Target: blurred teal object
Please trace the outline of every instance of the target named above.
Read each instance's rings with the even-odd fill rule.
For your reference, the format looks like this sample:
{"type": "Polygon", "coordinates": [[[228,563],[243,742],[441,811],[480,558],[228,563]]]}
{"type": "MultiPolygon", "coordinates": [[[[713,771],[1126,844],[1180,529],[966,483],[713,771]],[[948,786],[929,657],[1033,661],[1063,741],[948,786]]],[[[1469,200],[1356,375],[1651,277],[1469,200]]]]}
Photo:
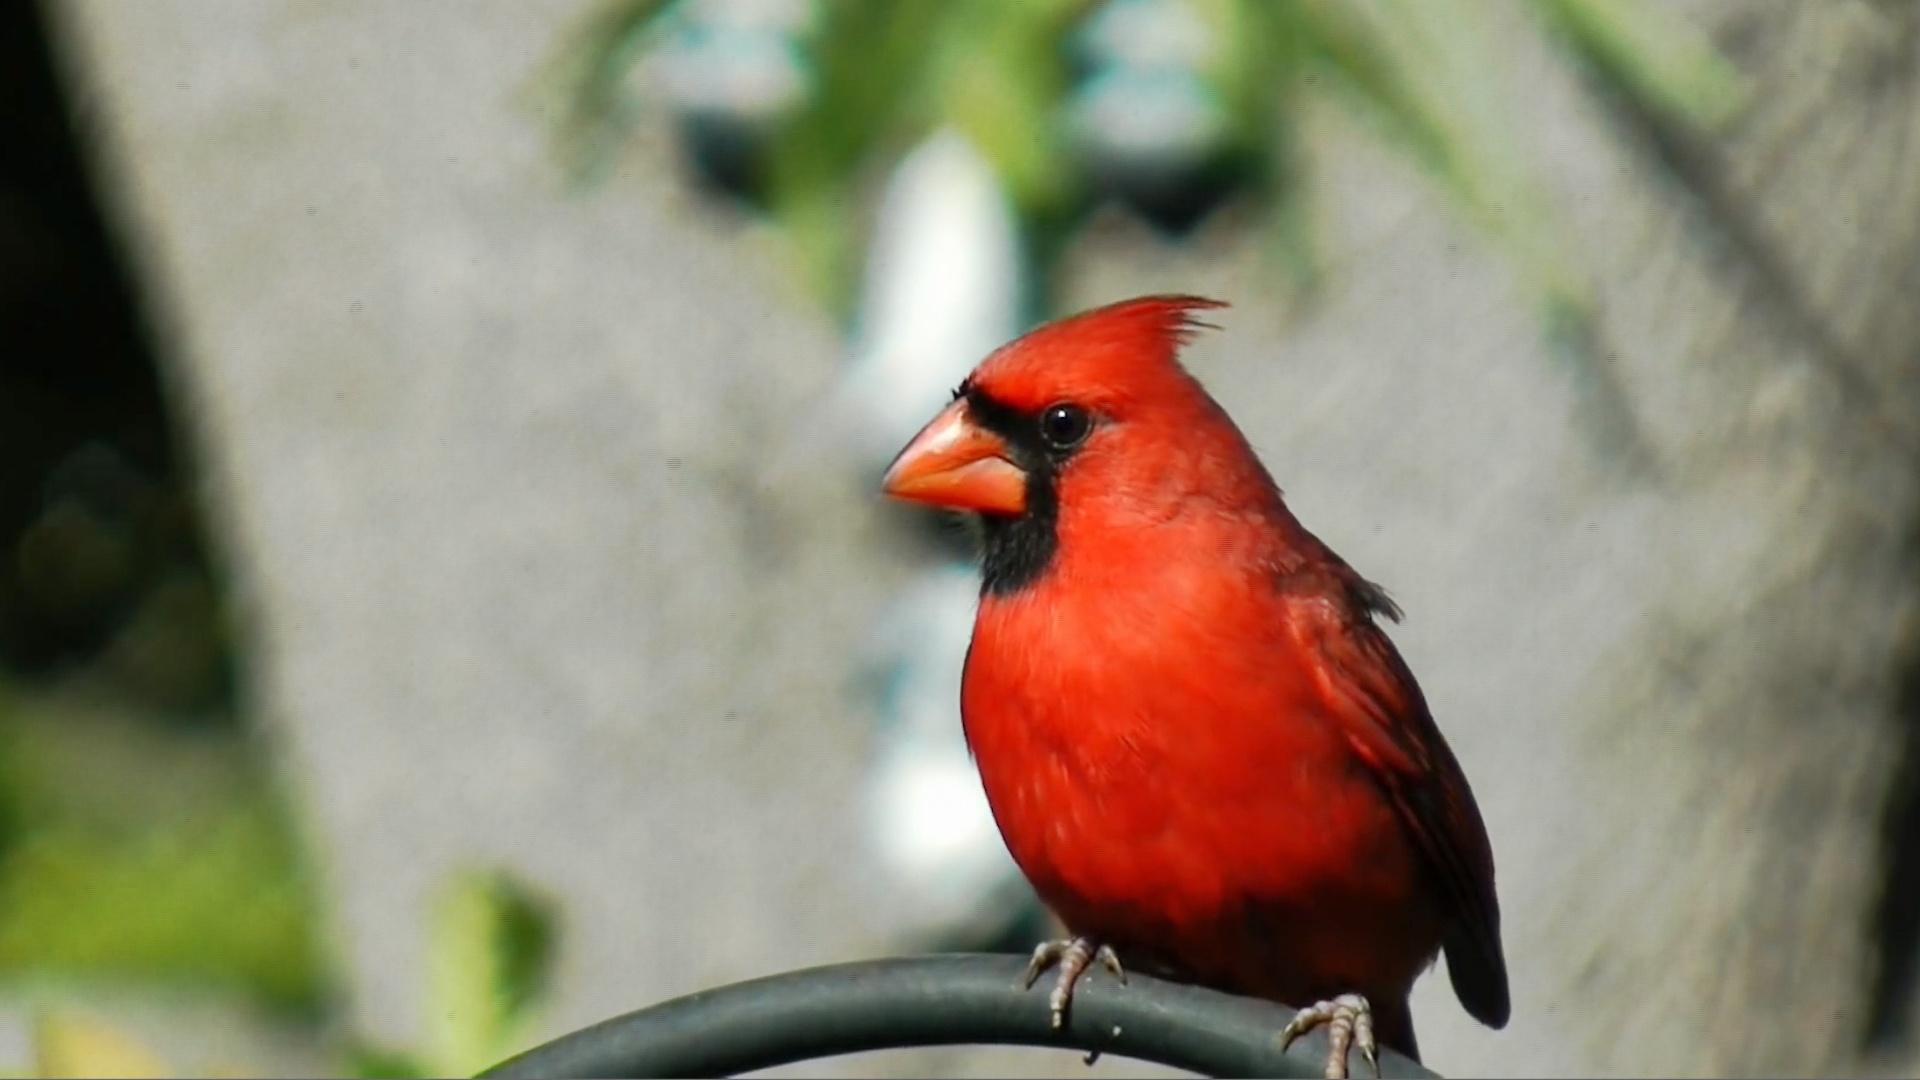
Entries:
{"type": "Polygon", "coordinates": [[[1213,30],[1187,0],[1107,0],[1095,8],[1075,34],[1074,47],[1085,62],[1094,66],[1112,66],[1140,70],[1198,72],[1211,63],[1219,49],[1213,30]]]}
{"type": "Polygon", "coordinates": [[[1108,69],[1084,83],[1071,100],[1069,121],[1095,188],[1129,205],[1157,224],[1180,228],[1193,223],[1224,194],[1226,185],[1220,183],[1224,152],[1228,149],[1228,119],[1218,96],[1189,73],[1131,69],[1108,69]]]}
{"type": "Polygon", "coordinates": [[[1074,146],[1096,191],[1117,199],[1163,227],[1184,228],[1193,224],[1221,199],[1231,185],[1230,166],[1234,122],[1224,97],[1205,77],[1220,48],[1214,32],[1186,0],[1110,0],[1095,11],[1076,36],[1076,51],[1085,70],[1068,103],[1066,121],[1074,146]]]}
{"type": "Polygon", "coordinates": [[[657,53],[662,94],[675,116],[689,159],[704,183],[730,193],[752,198],[764,193],[767,153],[782,125],[805,100],[814,76],[800,40],[813,16],[812,0],[682,0],[664,15],[669,30],[657,53]]]}

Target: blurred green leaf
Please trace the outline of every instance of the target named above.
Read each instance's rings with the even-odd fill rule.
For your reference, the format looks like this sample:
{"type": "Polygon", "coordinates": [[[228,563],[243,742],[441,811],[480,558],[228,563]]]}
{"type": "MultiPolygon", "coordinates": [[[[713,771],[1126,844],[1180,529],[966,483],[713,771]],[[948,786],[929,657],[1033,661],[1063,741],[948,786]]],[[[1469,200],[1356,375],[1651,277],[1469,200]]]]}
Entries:
{"type": "Polygon", "coordinates": [[[1543,296],[1574,304],[1584,303],[1585,285],[1569,262],[1541,189],[1516,136],[1517,128],[1504,102],[1514,90],[1501,80],[1505,68],[1486,48],[1491,39],[1482,4],[1436,2],[1415,4],[1314,2],[1309,25],[1330,58],[1388,126],[1389,135],[1427,165],[1450,194],[1520,263],[1525,279],[1543,296]]]}
{"type": "Polygon", "coordinates": [[[905,152],[926,128],[933,101],[932,57],[935,47],[965,5],[934,3],[898,3],[893,0],[835,0],[823,4],[808,43],[816,74],[814,92],[776,141],[770,165],[772,210],[791,235],[801,274],[831,310],[844,314],[850,305],[856,269],[855,240],[865,230],[854,214],[859,190],[873,179],[865,168],[883,148],[893,157],[905,152]]]}
{"type": "MultiPolygon", "coordinates": [[[[1420,165],[1515,264],[1519,281],[1532,292],[1544,326],[1598,397],[1624,404],[1591,334],[1567,329],[1593,325],[1593,288],[1566,241],[1509,106],[1514,94],[1488,9],[1476,0],[1189,0],[1220,43],[1201,74],[1227,107],[1233,158],[1264,206],[1281,264],[1300,287],[1318,280],[1310,186],[1298,119],[1306,88],[1322,76],[1375,123],[1386,144],[1420,165]]],[[[1059,118],[1075,77],[1066,59],[1070,37],[1100,0],[969,0],[963,3],[821,0],[805,49],[813,68],[813,94],[779,135],[772,156],[771,208],[791,239],[801,273],[835,312],[846,314],[859,265],[863,196],[890,165],[937,125],[951,124],[974,141],[998,171],[1032,235],[1052,235],[1090,189],[1059,118]]],[[[1606,89],[1643,108],[1703,125],[1728,116],[1745,93],[1738,74],[1698,31],[1647,0],[1532,0],[1531,6],[1563,47],[1587,64],[1606,89]]],[[[582,31],[578,55],[579,115],[611,115],[614,79],[632,62],[638,26],[657,6],[630,0],[582,31]]],[[[1616,433],[1634,428],[1617,417],[1603,426],[1616,433]]]]}
{"type": "MultiPolygon", "coordinates": [[[[1070,207],[1084,189],[1056,115],[1070,87],[1065,42],[1099,0],[971,0],[965,3],[900,3],[895,0],[822,0],[805,46],[815,73],[814,93],[785,129],[773,154],[772,208],[793,237],[803,274],[838,311],[848,300],[859,223],[853,210],[871,169],[904,152],[938,123],[952,123],[981,147],[1030,221],[1070,207]]],[[[1227,104],[1236,144],[1267,193],[1291,267],[1303,273],[1312,264],[1298,146],[1288,119],[1302,73],[1328,71],[1377,122],[1389,143],[1419,160],[1520,263],[1523,274],[1556,310],[1585,303],[1585,288],[1561,242],[1504,103],[1511,95],[1484,6],[1476,2],[1356,0],[1191,0],[1222,44],[1205,74],[1227,104]]],[[[1653,108],[1704,122],[1723,115],[1740,99],[1738,75],[1698,31],[1644,0],[1532,0],[1535,11],[1621,92],[1653,108]]],[[[596,11],[563,46],[548,78],[569,101],[555,132],[564,143],[590,132],[597,143],[616,137],[622,99],[618,86],[637,56],[647,27],[664,8],[660,0],[618,0],[596,11]]]]}
{"type": "Polygon", "coordinates": [[[1058,123],[1058,112],[1068,90],[1068,72],[1060,44],[1089,5],[1088,0],[974,0],[956,5],[939,54],[940,118],[966,136],[995,167],[1016,207],[1030,217],[1051,217],[1065,210],[1081,184],[1058,123]]]}
{"type": "Polygon", "coordinates": [[[549,977],[554,940],[553,919],[548,905],[504,872],[475,872],[461,875],[447,889],[436,906],[429,963],[429,1034],[426,1061],[444,1075],[467,1075],[500,1059],[513,1047],[549,977]]]}
{"type": "Polygon", "coordinates": [[[364,1045],[351,1046],[345,1055],[347,1073],[362,1080],[411,1080],[416,1077],[424,1077],[435,1075],[420,1058],[408,1052],[364,1045]]]}
{"type": "Polygon", "coordinates": [[[265,806],[237,806],[209,820],[159,826],[138,837],[110,837],[85,829],[55,828],[37,832],[12,847],[0,863],[0,973],[56,972],[87,976],[232,983],[282,1005],[307,1006],[317,1001],[322,967],[312,932],[313,917],[306,883],[291,864],[284,826],[265,806]]]}
{"type": "Polygon", "coordinates": [[[537,73],[525,92],[532,109],[552,116],[556,150],[564,166],[577,182],[590,182],[598,177],[630,127],[633,110],[623,84],[644,48],[650,30],[669,0],[606,0],[574,29],[570,38],[537,73]]]}
{"type": "Polygon", "coordinates": [[[1444,189],[1516,265],[1518,282],[1529,292],[1555,354],[1569,366],[1580,405],[1597,439],[1617,459],[1638,470],[1651,464],[1640,425],[1600,343],[1592,282],[1574,257],[1505,103],[1516,89],[1502,83],[1504,68],[1486,48],[1492,37],[1483,6],[1472,2],[1397,4],[1374,0],[1364,3],[1315,2],[1304,9],[1312,18],[1303,26],[1322,46],[1321,51],[1385,124],[1390,136],[1430,168],[1444,189]]]}
{"type": "Polygon", "coordinates": [[[1610,83],[1643,106],[1697,126],[1710,127],[1728,119],[1744,100],[1747,92],[1742,76],[1697,28],[1658,5],[1639,0],[1537,0],[1533,8],[1610,83]]]}
{"type": "Polygon", "coordinates": [[[1321,281],[1319,245],[1315,227],[1307,151],[1298,125],[1301,79],[1308,62],[1305,38],[1294,30],[1294,4],[1254,0],[1196,0],[1196,7],[1222,44],[1206,74],[1228,108],[1231,147],[1256,195],[1264,198],[1271,253],[1300,293],[1310,294],[1321,281]]]}
{"type": "Polygon", "coordinates": [[[44,975],[224,984],[286,1007],[310,1007],[320,1001],[326,976],[316,932],[315,891],[303,864],[288,814],[250,763],[241,744],[225,733],[187,736],[127,720],[15,697],[0,729],[0,811],[10,826],[0,850],[0,976],[16,979],[44,975]]]}
{"type": "Polygon", "coordinates": [[[1380,126],[1381,135],[1441,178],[1454,170],[1453,159],[1459,153],[1431,107],[1373,35],[1364,11],[1341,0],[1299,0],[1277,6],[1276,31],[1299,42],[1303,57],[1312,69],[1330,73],[1337,88],[1347,91],[1347,98],[1380,126]]]}
{"type": "Polygon", "coordinates": [[[48,1010],[39,1016],[34,1028],[35,1075],[42,1078],[124,1077],[128,1078],[165,1077],[177,1074],[157,1054],[138,1040],[91,1016],[67,1010],[48,1010]]]}

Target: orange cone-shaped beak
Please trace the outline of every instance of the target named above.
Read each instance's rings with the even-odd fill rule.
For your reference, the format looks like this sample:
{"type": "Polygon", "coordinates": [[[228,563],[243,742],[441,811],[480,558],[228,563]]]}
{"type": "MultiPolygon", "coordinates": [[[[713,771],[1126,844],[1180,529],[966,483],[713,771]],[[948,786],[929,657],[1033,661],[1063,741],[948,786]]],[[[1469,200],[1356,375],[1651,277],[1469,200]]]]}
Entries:
{"type": "Polygon", "coordinates": [[[1006,442],[969,419],[965,400],[961,398],[935,417],[900,453],[884,475],[883,491],[894,498],[948,508],[1002,516],[1019,516],[1026,511],[1026,473],[1012,462],[1006,442]]]}

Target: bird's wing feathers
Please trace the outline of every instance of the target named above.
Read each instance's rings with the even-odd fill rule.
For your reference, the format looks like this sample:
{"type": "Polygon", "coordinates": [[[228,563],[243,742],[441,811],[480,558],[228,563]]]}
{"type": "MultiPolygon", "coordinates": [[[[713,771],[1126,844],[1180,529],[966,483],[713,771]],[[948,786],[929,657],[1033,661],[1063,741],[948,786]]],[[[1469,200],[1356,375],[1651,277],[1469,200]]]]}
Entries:
{"type": "Polygon", "coordinates": [[[1454,905],[1458,923],[1445,942],[1450,975],[1461,1001],[1472,1015],[1496,1028],[1505,1024],[1510,1011],[1490,843],[1463,772],[1435,724],[1412,674],[1387,636],[1375,625],[1363,597],[1350,586],[1295,598],[1294,614],[1323,659],[1320,690],[1330,714],[1341,724],[1352,749],[1381,781],[1422,854],[1427,858],[1454,905]]]}

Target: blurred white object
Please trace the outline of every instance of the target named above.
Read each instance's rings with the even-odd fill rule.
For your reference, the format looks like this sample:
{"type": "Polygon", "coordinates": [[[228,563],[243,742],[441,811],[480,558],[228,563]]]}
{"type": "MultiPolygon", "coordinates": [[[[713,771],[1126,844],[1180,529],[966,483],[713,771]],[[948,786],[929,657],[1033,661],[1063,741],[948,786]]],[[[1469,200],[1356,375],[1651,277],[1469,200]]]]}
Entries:
{"type": "MultiPolygon", "coordinates": [[[[837,412],[862,465],[878,470],[947,402],[952,388],[987,354],[1019,331],[1027,273],[1013,209],[989,163],[965,137],[945,129],[928,138],[895,166],[877,214],[849,361],[838,390],[837,412]]],[[[1018,894],[1019,878],[990,814],[962,733],[959,711],[961,678],[979,590],[976,568],[945,555],[881,618],[870,662],[879,675],[877,754],[866,793],[871,843],[912,933],[927,938],[963,933],[1018,894]]]]}
{"type": "Polygon", "coordinates": [[[967,139],[949,129],[930,136],[895,168],[879,208],[867,264],[851,359],[840,389],[847,426],[863,462],[882,466],[945,403],[952,388],[991,350],[1013,337],[1020,330],[1026,271],[1014,212],[992,167],[967,139]]]}
{"type": "Polygon", "coordinates": [[[1019,876],[991,817],[976,770],[965,745],[958,709],[964,658],[969,644],[979,588],[977,572],[971,565],[951,563],[929,570],[890,610],[877,629],[875,654],[881,688],[875,762],[867,793],[871,840],[890,879],[888,893],[899,898],[913,930],[928,936],[981,920],[987,906],[1002,905],[1019,876]]]}

